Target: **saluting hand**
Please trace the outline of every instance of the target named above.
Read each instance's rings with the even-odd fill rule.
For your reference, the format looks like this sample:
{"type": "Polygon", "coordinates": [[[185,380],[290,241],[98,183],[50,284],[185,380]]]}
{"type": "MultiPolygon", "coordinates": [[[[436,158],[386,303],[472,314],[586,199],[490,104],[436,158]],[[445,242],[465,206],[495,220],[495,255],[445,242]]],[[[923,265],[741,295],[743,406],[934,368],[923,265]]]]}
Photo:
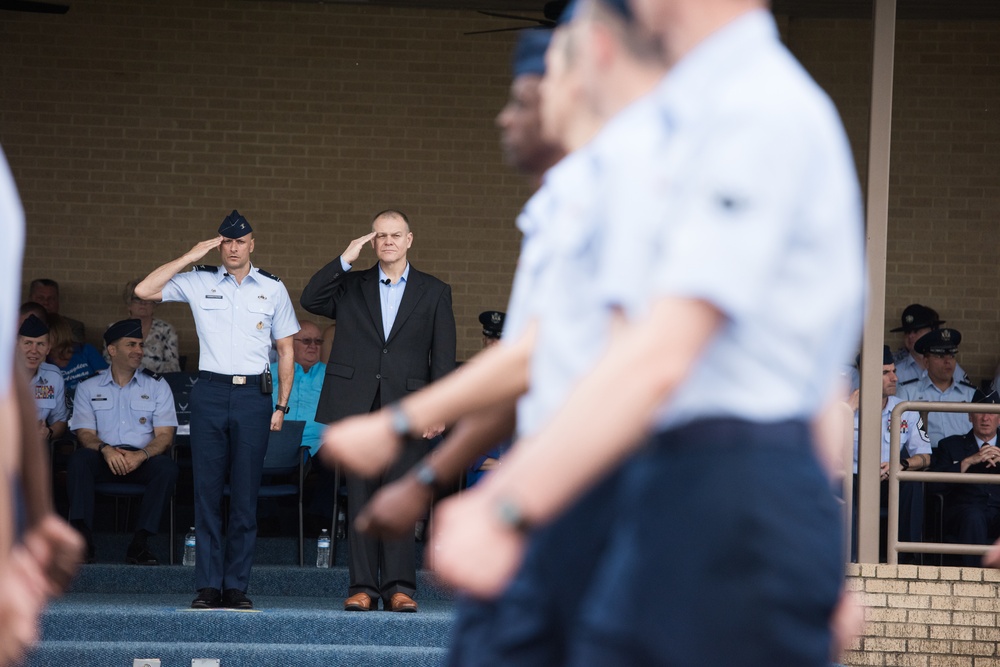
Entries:
{"type": "Polygon", "coordinates": [[[221,235],[215,236],[217,237],[200,242],[191,248],[184,256],[185,260],[189,263],[195,263],[201,259],[211,250],[219,247],[223,239],[221,235]]]}
{"type": "Polygon", "coordinates": [[[373,232],[356,239],[352,241],[341,255],[342,260],[348,264],[353,264],[358,258],[363,247],[375,237],[377,233],[373,232]]]}

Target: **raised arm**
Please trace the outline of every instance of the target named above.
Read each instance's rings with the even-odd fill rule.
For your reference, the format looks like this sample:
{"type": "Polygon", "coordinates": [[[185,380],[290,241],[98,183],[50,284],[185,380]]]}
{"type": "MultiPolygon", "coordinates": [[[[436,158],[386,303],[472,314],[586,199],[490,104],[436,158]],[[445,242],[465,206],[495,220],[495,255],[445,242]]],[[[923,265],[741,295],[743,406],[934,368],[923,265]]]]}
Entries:
{"type": "Polygon", "coordinates": [[[219,235],[211,239],[203,241],[195,245],[186,253],[180,257],[157,268],[135,287],[134,294],[140,299],[158,302],[162,300],[162,290],[173,277],[189,265],[202,259],[208,252],[221,244],[223,237],[219,235]]]}
{"type": "Polygon", "coordinates": [[[472,461],[511,435],[514,427],[516,402],[511,400],[505,404],[494,405],[459,420],[446,439],[436,447],[416,466],[402,478],[381,488],[357,516],[357,529],[371,534],[389,538],[402,538],[412,531],[413,523],[421,517],[433,501],[436,492],[453,484],[472,461]]]}
{"type": "Polygon", "coordinates": [[[316,272],[305,287],[300,297],[300,305],[310,313],[336,320],[336,296],[341,288],[343,276],[350,270],[351,266],[358,258],[363,247],[375,237],[375,232],[356,238],[351,242],[342,254],[316,272]]]}
{"type": "Polygon", "coordinates": [[[515,444],[504,465],[459,498],[446,500],[438,507],[434,530],[435,568],[445,581],[478,596],[494,596],[501,590],[519,565],[526,537],[500,518],[502,514],[519,525],[538,525],[552,520],[593,483],[637,448],[652,425],[657,410],[687,376],[721,324],[722,314],[705,301],[671,298],[660,299],[644,319],[621,329],[594,370],[581,381],[567,402],[531,442],[515,444]],[[673,330],[671,355],[662,355],[663,332],[673,330]]]}
{"type": "MultiPolygon", "coordinates": [[[[455,423],[459,418],[487,407],[512,401],[525,392],[528,385],[529,361],[534,345],[534,330],[533,326],[513,344],[501,343],[481,352],[456,371],[410,395],[392,409],[401,409],[409,424],[407,429],[410,434],[421,434],[436,425],[455,423]]],[[[386,408],[374,413],[346,418],[328,427],[324,433],[320,455],[334,462],[339,462],[354,473],[363,476],[374,475],[394,460],[402,441],[393,426],[393,417],[386,408]]]]}

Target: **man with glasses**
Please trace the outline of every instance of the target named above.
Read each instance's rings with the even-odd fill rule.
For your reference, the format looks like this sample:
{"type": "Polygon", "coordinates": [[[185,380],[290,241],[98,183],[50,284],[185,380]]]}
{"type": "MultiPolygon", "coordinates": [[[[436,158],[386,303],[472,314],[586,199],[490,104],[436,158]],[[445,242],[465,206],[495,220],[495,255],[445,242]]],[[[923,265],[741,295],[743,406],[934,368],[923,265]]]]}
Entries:
{"type": "MultiPolygon", "coordinates": [[[[288,400],[289,411],[285,419],[306,422],[302,443],[309,447],[311,456],[315,455],[320,445],[320,439],[325,425],[314,420],[326,370],[326,363],[321,361],[320,351],[323,341],[322,334],[318,325],[309,321],[302,321],[300,331],[293,336],[294,381],[292,387],[292,392],[288,400]]],[[[273,403],[280,404],[277,383],[273,387],[273,403]]],[[[278,363],[271,363],[271,374],[276,377],[278,373],[278,363]]]]}
{"type": "MultiPolygon", "coordinates": [[[[947,328],[933,329],[915,342],[913,351],[925,357],[927,375],[898,384],[897,395],[903,400],[941,402],[971,402],[976,388],[966,381],[956,381],[954,376],[956,365],[956,355],[962,336],[958,330],[947,328]]],[[[965,434],[969,427],[967,413],[932,412],[923,416],[932,448],[937,448],[939,441],[948,436],[965,434]]]]}

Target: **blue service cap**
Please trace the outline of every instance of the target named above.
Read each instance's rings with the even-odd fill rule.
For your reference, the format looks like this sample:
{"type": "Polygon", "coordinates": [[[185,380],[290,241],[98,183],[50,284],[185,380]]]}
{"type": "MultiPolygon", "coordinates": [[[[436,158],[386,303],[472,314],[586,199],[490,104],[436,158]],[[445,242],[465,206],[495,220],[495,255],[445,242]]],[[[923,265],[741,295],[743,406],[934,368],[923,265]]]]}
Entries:
{"type": "Polygon", "coordinates": [[[949,328],[941,328],[932,330],[917,340],[914,344],[914,350],[919,354],[955,354],[962,339],[961,333],[957,330],[949,328]]]}
{"type": "MultiPolygon", "coordinates": [[[[882,364],[883,366],[893,364],[895,363],[893,355],[888,345],[883,345],[883,359],[882,364]]],[[[860,367],[860,361],[861,357],[860,352],[856,357],[855,365],[860,367]]]]}
{"type": "Polygon", "coordinates": [[[485,311],[480,314],[478,318],[483,327],[483,335],[490,338],[495,338],[499,339],[501,337],[505,318],[505,313],[500,311],[485,311]]]}
{"type": "Polygon", "coordinates": [[[523,75],[534,75],[543,76],[545,72],[545,54],[551,40],[552,30],[547,28],[533,28],[523,30],[515,48],[513,56],[513,77],[517,78],[523,75]]]}
{"type": "Polygon", "coordinates": [[[920,304],[911,304],[903,310],[901,321],[901,326],[889,330],[892,332],[910,332],[925,328],[936,328],[945,323],[934,309],[920,304]]]}
{"type": "Polygon", "coordinates": [[[139,319],[127,319],[113,323],[108,327],[103,336],[106,346],[124,337],[143,339],[141,322],[139,319]]]}
{"type": "Polygon", "coordinates": [[[235,208],[222,222],[218,230],[219,234],[226,238],[234,239],[243,237],[253,232],[253,230],[248,221],[235,208]]]}
{"type": "Polygon", "coordinates": [[[45,321],[32,313],[21,324],[18,331],[18,335],[33,338],[40,337],[49,334],[49,328],[45,321]]]}
{"type": "MultiPolygon", "coordinates": [[[[630,23],[634,17],[629,4],[628,0],[593,0],[611,11],[625,21],[630,23]]],[[[569,23],[576,18],[580,8],[581,0],[571,0],[561,15],[558,21],[558,25],[564,25],[569,23]]]]}

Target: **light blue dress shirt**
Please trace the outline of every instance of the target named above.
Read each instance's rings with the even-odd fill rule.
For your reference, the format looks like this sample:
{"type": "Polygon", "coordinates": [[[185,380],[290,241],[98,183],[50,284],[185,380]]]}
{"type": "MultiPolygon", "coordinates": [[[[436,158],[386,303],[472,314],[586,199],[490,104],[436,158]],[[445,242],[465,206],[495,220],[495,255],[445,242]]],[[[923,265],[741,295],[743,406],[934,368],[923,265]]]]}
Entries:
{"type": "MultiPolygon", "coordinates": [[[[925,431],[919,413],[914,411],[905,411],[901,416],[900,439],[900,446],[906,448],[906,458],[922,454],[931,454],[932,450],[928,436],[925,431]]],[[[881,463],[890,461],[890,429],[891,411],[903,400],[895,396],[891,396],[887,400],[886,406],[882,411],[881,463]]],[[[855,411],[854,416],[853,463],[853,472],[858,473],[858,457],[859,415],[855,411]]]]}
{"type": "MultiPolygon", "coordinates": [[[[389,279],[379,263],[378,267],[380,304],[383,328],[383,338],[388,339],[391,332],[408,279],[410,267],[408,262],[399,281],[387,285],[385,281],[389,279]]],[[[351,271],[352,265],[347,263],[341,255],[340,260],[342,269],[346,272],[351,271]]]]}
{"type": "Polygon", "coordinates": [[[162,301],[181,301],[190,303],[200,344],[199,369],[225,375],[259,375],[268,367],[272,336],[276,340],[295,334],[300,328],[286,289],[280,281],[262,274],[253,266],[240,285],[222,266],[205,269],[198,268],[174,276],[162,290],[162,301]]]}
{"type": "MultiPolygon", "coordinates": [[[[613,205],[602,286],[607,307],[623,306],[631,318],[642,318],[653,301],[669,297],[704,300],[723,314],[723,324],[682,386],[662,407],[656,423],[661,430],[702,418],[731,417],[758,422],[811,418],[837,392],[842,367],[854,357],[863,319],[864,272],[861,198],[850,148],[834,105],[781,44],[772,16],[763,10],[746,14],[710,36],[679,62],[654,94],[661,114],[657,132],[636,127],[659,154],[651,164],[615,170],[606,181],[613,205]],[[718,83],[706,90],[704,80],[718,83]]],[[[663,331],[663,354],[670,355],[670,330],[663,331]]]]}
{"type": "Polygon", "coordinates": [[[38,419],[49,425],[61,421],[66,421],[69,417],[63,378],[58,367],[42,361],[30,383],[30,388],[33,394],[38,419]]]}
{"type": "MultiPolygon", "coordinates": [[[[306,372],[300,364],[294,363],[294,380],[288,402],[289,412],[284,419],[305,422],[302,444],[309,447],[311,455],[315,455],[321,444],[321,437],[326,425],[315,421],[316,412],[326,370],[326,363],[318,362],[306,372]]],[[[274,382],[272,392],[272,399],[276,405],[279,399],[279,390],[278,383],[274,382]]],[[[273,376],[278,377],[278,363],[272,363],[271,370],[273,376]]]]}
{"type": "MultiPolygon", "coordinates": [[[[916,401],[947,402],[971,403],[975,390],[973,386],[953,380],[951,386],[944,391],[939,390],[926,374],[920,379],[905,385],[897,385],[897,395],[901,400],[916,401]]],[[[949,436],[966,434],[972,427],[967,413],[954,413],[928,412],[927,417],[927,431],[932,447],[936,448],[941,439],[949,436]]]]}
{"type": "Polygon", "coordinates": [[[79,384],[77,388],[74,413],[69,428],[74,431],[83,428],[96,431],[101,440],[115,446],[126,445],[142,449],[154,438],[154,428],[178,426],[172,393],[167,382],[149,375],[140,368],[123,388],[114,381],[110,369],[79,384]]]}
{"type": "MultiPolygon", "coordinates": [[[[2,149],[0,149],[0,238],[4,239],[0,247],[0,268],[4,273],[0,283],[0,323],[0,350],[10,351],[14,349],[17,338],[17,307],[21,300],[21,272],[24,238],[24,213],[15,183],[2,149]]],[[[5,396],[10,388],[14,358],[13,354],[5,353],[0,356],[0,397],[5,396]]]]}
{"type": "Polygon", "coordinates": [[[395,283],[385,284],[389,278],[378,264],[380,303],[383,327],[383,334],[385,339],[389,338],[406,286],[410,269],[408,262],[399,280],[395,283]]]}

